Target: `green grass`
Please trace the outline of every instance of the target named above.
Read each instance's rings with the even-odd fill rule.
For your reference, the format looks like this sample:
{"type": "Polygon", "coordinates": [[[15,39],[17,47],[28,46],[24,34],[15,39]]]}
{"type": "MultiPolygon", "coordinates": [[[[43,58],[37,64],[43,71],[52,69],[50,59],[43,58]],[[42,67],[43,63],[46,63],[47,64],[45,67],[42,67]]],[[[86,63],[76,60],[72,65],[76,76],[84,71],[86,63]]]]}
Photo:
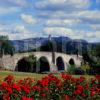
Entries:
{"type": "MultiPolygon", "coordinates": [[[[18,80],[23,79],[28,77],[32,78],[36,80],[40,79],[48,74],[43,74],[33,73],[19,72],[5,71],[0,71],[0,81],[1,81],[8,75],[13,75],[17,81],[18,80]]],[[[87,80],[92,77],[95,77],[92,75],[93,76],[88,75],[84,75],[85,78],[86,76],[87,80]]],[[[60,75],[57,73],[54,74],[60,78],[60,75]]],[[[72,75],[75,77],[80,77],[80,75],[72,75]]]]}
{"type": "Polygon", "coordinates": [[[16,80],[23,79],[29,77],[30,77],[36,80],[40,79],[44,76],[48,74],[43,74],[31,73],[19,72],[5,71],[0,71],[0,81],[1,81],[8,75],[13,75],[14,76],[16,80]]]}

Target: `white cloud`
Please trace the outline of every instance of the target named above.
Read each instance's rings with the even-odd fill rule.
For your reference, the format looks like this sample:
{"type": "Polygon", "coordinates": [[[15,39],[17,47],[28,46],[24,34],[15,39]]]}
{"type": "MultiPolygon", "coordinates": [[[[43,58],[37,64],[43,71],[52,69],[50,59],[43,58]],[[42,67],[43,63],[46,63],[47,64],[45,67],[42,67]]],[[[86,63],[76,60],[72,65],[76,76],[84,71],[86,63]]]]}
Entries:
{"type": "Polygon", "coordinates": [[[7,8],[3,7],[0,7],[0,15],[11,13],[18,12],[21,10],[17,7],[5,7],[7,8]]]}
{"type": "MultiPolygon", "coordinates": [[[[24,25],[20,24],[16,24],[13,26],[13,30],[12,28],[7,28],[6,30],[7,25],[0,25],[0,35],[4,35],[7,36],[5,35],[9,36],[9,39],[12,40],[17,40],[29,38],[38,37],[36,36],[40,34],[41,33],[33,32],[27,29],[24,25]]],[[[9,26],[12,27],[12,25],[9,26]]]]}
{"type": "Polygon", "coordinates": [[[86,32],[85,34],[85,38],[95,38],[97,36],[92,32],[86,32]]]}
{"type": "Polygon", "coordinates": [[[24,34],[29,33],[30,33],[30,31],[26,29],[24,25],[19,24],[15,26],[15,32],[18,33],[24,34]]]}
{"type": "Polygon", "coordinates": [[[91,28],[95,30],[100,30],[100,24],[94,24],[90,25],[91,28]]]}
{"type": "Polygon", "coordinates": [[[34,35],[38,33],[34,33],[35,32],[28,34],[26,33],[22,35],[23,34],[14,34],[10,35],[10,39],[13,40],[15,40],[25,39],[29,38],[36,37],[36,35],[34,35]]]}
{"type": "Polygon", "coordinates": [[[29,38],[36,37],[36,33],[37,35],[38,33],[33,32],[29,34],[28,33],[22,34],[12,34],[8,32],[0,32],[0,36],[1,35],[7,36],[5,35],[9,36],[9,39],[12,40],[17,40],[29,38]]]}
{"type": "Polygon", "coordinates": [[[45,25],[48,26],[68,26],[75,25],[82,22],[80,21],[82,20],[76,19],[52,19],[50,20],[51,19],[47,20],[45,25]]]}
{"type": "Polygon", "coordinates": [[[4,30],[5,29],[4,25],[0,24],[0,31],[4,30]]]}
{"type": "Polygon", "coordinates": [[[46,11],[48,12],[44,11],[46,12],[40,12],[38,16],[39,17],[46,19],[47,19],[46,25],[49,26],[55,26],[53,27],[60,26],[65,26],[65,27],[69,25],[73,26],[78,25],[76,26],[80,25],[79,26],[83,24],[84,25],[86,25],[92,29],[94,29],[94,28],[90,26],[93,25],[95,27],[97,27],[97,25],[99,30],[99,26],[96,24],[100,24],[100,11],[96,10],[90,11],[92,10],[85,10],[83,11],[79,12],[81,11],[75,12],[76,11],[69,13],[67,13],[63,11],[58,11],[53,13],[51,12],[46,11]]]}
{"type": "Polygon", "coordinates": [[[50,35],[48,34],[50,34],[54,36],[57,36],[55,35],[59,36],[63,35],[64,36],[70,36],[74,35],[73,31],[70,29],[69,29],[62,27],[47,27],[43,29],[43,33],[50,35]]]}
{"type": "Polygon", "coordinates": [[[57,4],[58,3],[65,3],[67,1],[65,0],[49,0],[49,2],[57,4]]]}
{"type": "Polygon", "coordinates": [[[15,4],[19,6],[26,6],[27,5],[27,1],[25,0],[7,0],[10,2],[15,4]]]}
{"type": "Polygon", "coordinates": [[[70,18],[73,19],[77,18],[78,19],[86,18],[89,19],[94,19],[92,20],[98,19],[96,20],[100,19],[100,11],[96,10],[84,10],[82,11],[76,11],[78,12],[75,11],[67,13],[64,11],[55,11],[57,12],[44,11],[39,13],[38,16],[46,18],[54,18],[67,19],[67,18],[70,19],[70,18]],[[52,13],[52,14],[51,15],[51,13],[52,13]]]}
{"type": "Polygon", "coordinates": [[[13,5],[14,6],[20,7],[24,7],[28,5],[28,1],[27,3],[28,0],[0,0],[0,4],[2,7],[2,4],[10,7],[13,5]]]}
{"type": "Polygon", "coordinates": [[[76,15],[82,17],[84,17],[90,19],[98,19],[96,20],[100,19],[100,11],[96,10],[93,11],[87,10],[80,12],[76,15]]]}
{"type": "Polygon", "coordinates": [[[96,31],[95,34],[96,38],[99,38],[100,40],[100,31],[96,31]]]}
{"type": "Polygon", "coordinates": [[[83,38],[86,40],[90,42],[100,42],[100,31],[97,31],[93,32],[87,32],[85,37],[83,38]]]}
{"type": "Polygon", "coordinates": [[[97,41],[95,40],[100,40],[100,31],[93,31],[95,32],[91,31],[87,32],[88,31],[83,30],[85,31],[80,31],[79,34],[80,32],[79,36],[82,35],[82,39],[84,39],[90,42],[97,41]]]}
{"type": "Polygon", "coordinates": [[[46,0],[42,1],[36,2],[35,7],[38,9],[52,10],[65,10],[67,11],[72,10],[70,11],[76,10],[87,9],[90,5],[90,0],[46,0]]]}
{"type": "Polygon", "coordinates": [[[70,37],[72,39],[84,39],[90,42],[93,42],[93,40],[95,41],[97,40],[95,39],[100,40],[100,31],[96,31],[92,32],[94,31],[90,31],[80,30],[80,31],[76,29],[75,30],[73,29],[61,27],[48,27],[44,28],[43,32],[48,35],[51,34],[53,36],[63,36],[70,37]]]}
{"type": "Polygon", "coordinates": [[[37,23],[37,20],[35,18],[34,19],[32,15],[21,14],[21,19],[26,22],[26,23],[31,24],[33,25],[37,23]]]}

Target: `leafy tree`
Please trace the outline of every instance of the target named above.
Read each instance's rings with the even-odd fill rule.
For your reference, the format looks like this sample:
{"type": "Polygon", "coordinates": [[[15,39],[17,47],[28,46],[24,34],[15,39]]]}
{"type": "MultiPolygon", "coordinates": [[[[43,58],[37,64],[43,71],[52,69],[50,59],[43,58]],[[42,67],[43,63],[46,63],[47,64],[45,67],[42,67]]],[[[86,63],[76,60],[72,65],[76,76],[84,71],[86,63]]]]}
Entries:
{"type": "Polygon", "coordinates": [[[0,52],[1,58],[3,54],[10,54],[12,56],[14,52],[14,47],[9,40],[8,36],[0,36],[0,52]]]}
{"type": "Polygon", "coordinates": [[[100,44],[98,44],[92,51],[93,55],[97,57],[100,57],[100,44]]]}
{"type": "Polygon", "coordinates": [[[84,62],[86,64],[87,61],[90,67],[89,74],[100,74],[100,44],[99,44],[97,45],[93,48],[92,47],[90,51],[88,50],[82,53],[84,62]],[[91,55],[91,56],[90,57],[90,55],[91,55]],[[95,59],[94,60],[94,58],[95,58],[95,59]]]}

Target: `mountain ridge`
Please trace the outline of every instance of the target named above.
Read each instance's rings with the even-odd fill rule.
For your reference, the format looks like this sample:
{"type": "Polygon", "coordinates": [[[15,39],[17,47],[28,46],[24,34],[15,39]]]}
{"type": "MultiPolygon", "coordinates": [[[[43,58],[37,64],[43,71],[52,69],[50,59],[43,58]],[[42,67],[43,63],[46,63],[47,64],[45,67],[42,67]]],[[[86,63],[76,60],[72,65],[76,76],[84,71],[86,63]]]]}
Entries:
{"type": "MultiPolygon", "coordinates": [[[[15,48],[15,52],[24,52],[31,51],[37,48],[47,44],[49,42],[49,38],[47,37],[38,37],[34,38],[31,38],[19,40],[11,40],[11,41],[15,48]]],[[[84,49],[87,45],[92,45],[93,47],[98,44],[100,44],[99,42],[97,43],[93,42],[95,43],[90,43],[85,40],[81,39],[72,39],[68,37],[60,36],[58,37],[51,37],[51,41],[52,43],[55,42],[56,43],[58,48],[63,48],[61,47],[65,45],[68,50],[69,47],[69,51],[71,48],[71,50],[77,47],[78,45],[82,45],[84,49]],[[74,45],[74,48],[73,47],[74,45]]]]}

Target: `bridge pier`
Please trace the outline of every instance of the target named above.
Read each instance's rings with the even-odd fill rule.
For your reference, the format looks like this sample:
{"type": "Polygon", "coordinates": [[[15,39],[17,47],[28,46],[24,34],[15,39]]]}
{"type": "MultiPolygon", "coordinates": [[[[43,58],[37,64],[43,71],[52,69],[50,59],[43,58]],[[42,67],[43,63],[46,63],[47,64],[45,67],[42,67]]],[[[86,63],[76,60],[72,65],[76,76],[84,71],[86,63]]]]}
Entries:
{"type": "Polygon", "coordinates": [[[50,66],[50,72],[57,72],[58,71],[57,66],[53,63],[51,63],[50,66]]]}

